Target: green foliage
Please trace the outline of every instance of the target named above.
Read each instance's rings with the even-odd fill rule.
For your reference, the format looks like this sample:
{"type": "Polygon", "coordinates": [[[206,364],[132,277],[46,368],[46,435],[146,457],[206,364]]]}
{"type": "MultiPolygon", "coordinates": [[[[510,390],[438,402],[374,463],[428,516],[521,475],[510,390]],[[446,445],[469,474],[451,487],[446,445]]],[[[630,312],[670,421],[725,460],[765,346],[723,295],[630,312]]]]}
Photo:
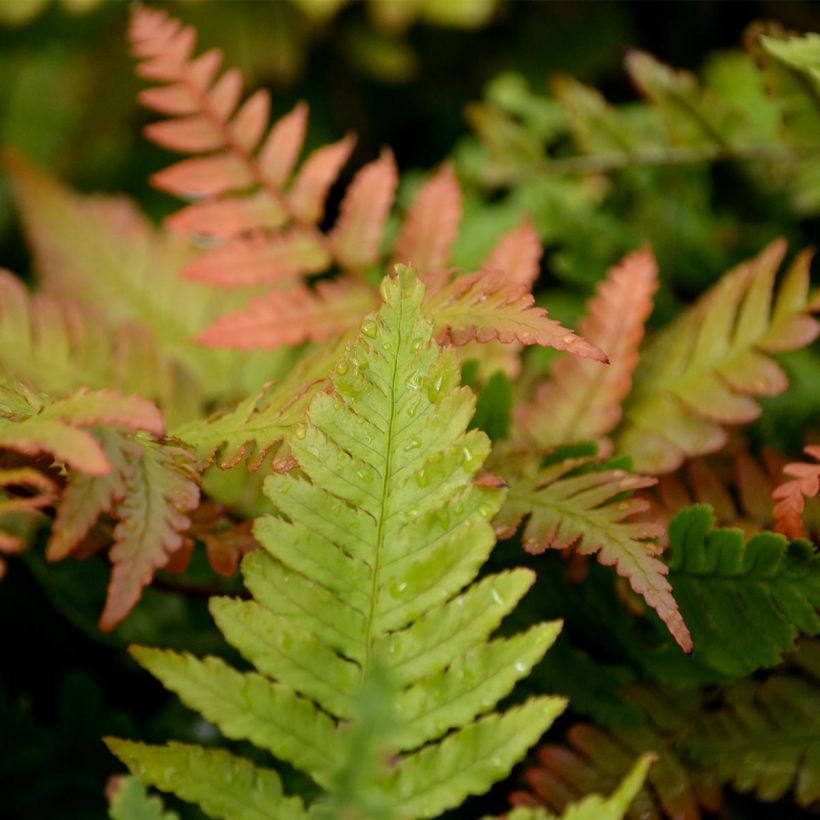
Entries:
{"type": "MultiPolygon", "coordinates": [[[[319,392],[311,401],[306,420],[293,429],[291,447],[303,475],[270,476],[265,487],[279,514],[259,519],[255,531],[264,549],[245,558],[242,571],[255,600],[213,599],[210,608],[223,634],[259,672],[240,673],[220,660],[140,648],[133,650],[137,660],[229,737],[247,739],[302,770],[339,800],[356,801],[362,816],[433,817],[501,779],[565,706],[560,698],[538,697],[503,713],[487,713],[540,658],[558,634],[557,624],[540,624],[513,638],[486,640],[533,581],[525,570],[491,576],[469,586],[495,543],[489,521],[502,502],[502,491],[471,483],[490,447],[484,433],[466,430],[475,405],[470,390],[458,387],[459,366],[454,353],[435,344],[432,324],[421,312],[424,290],[412,270],[400,267],[383,284],[384,307],[363,322],[359,334],[331,372],[332,392],[319,392]],[[394,758],[388,770],[362,768],[362,759],[381,760],[388,751],[394,758]],[[350,793],[350,778],[361,787],[350,793]]],[[[209,752],[180,747],[161,749],[110,740],[111,748],[147,781],[200,803],[208,812],[237,816],[226,801],[241,799],[230,785],[207,788],[205,770],[225,764],[209,752]],[[165,775],[168,757],[188,760],[192,775],[165,775]]],[[[294,800],[274,795],[267,804],[285,816],[294,800]]],[[[244,790],[251,774],[240,778],[244,790]]]]}
{"type": "Polygon", "coordinates": [[[15,754],[0,770],[10,814],[100,816],[106,776],[112,816],[337,818],[473,817],[504,813],[508,795],[516,818],[801,817],[820,801],[816,718],[820,669],[816,536],[818,524],[816,293],[809,284],[820,192],[817,34],[792,35],[776,22],[749,26],[742,51],[710,54],[699,72],[672,69],[648,53],[671,54],[678,39],[693,66],[707,46],[708,24],[694,36],[670,5],[663,39],[627,51],[626,71],[640,98],[614,105],[594,87],[619,88],[615,65],[635,14],[617,2],[577,17],[570,5],[506,4],[488,33],[400,36],[414,20],[464,27],[492,24],[495,2],[324,2],[184,5],[185,25],[163,9],[101,4],[69,26],[59,4],[13,35],[1,30],[0,138],[78,185],[139,191],[139,199],[77,193],[12,149],[2,154],[32,264],[16,240],[0,186],[0,223],[12,272],[0,271],[0,576],[0,610],[26,634],[10,631],[0,717],[15,754]],[[109,37],[128,15],[142,104],[158,113],[143,130],[150,142],[184,155],[171,165],[132,133],[140,115],[118,94],[128,57],[109,37]],[[460,127],[458,95],[498,60],[518,71],[497,76],[466,114],[477,135],[444,157],[460,127]],[[423,86],[381,92],[350,80],[344,65],[398,84],[423,67],[437,73],[438,116],[423,86]],[[306,104],[242,82],[294,78],[307,41],[314,40],[306,104]],[[42,725],[68,664],[94,669],[95,679],[69,689],[53,730],[42,725]],[[134,721],[94,720],[97,687],[128,707],[134,721]],[[524,758],[569,700],[569,731],[524,758]],[[420,65],[414,47],[452,62],[461,53],[458,73],[420,65]],[[101,735],[140,780],[115,776],[117,762],[96,739],[101,735]],[[152,186],[185,201],[177,208],[140,186],[149,172],[152,186]],[[548,97],[527,87],[553,69],[550,77],[548,97]],[[145,786],[174,794],[169,813],[145,786]],[[173,694],[145,686],[144,666],[173,694]]]}
{"type": "Polygon", "coordinates": [[[760,668],[775,666],[792,647],[798,634],[815,635],[820,631],[820,558],[811,544],[804,541],[788,542],[786,538],[775,533],[761,532],[746,541],[740,529],[714,528],[714,517],[709,507],[701,505],[681,511],[669,525],[669,575],[674,594],[693,637],[699,661],[732,678],[740,678],[760,668]],[[737,629],[738,622],[747,628],[737,629]]]}

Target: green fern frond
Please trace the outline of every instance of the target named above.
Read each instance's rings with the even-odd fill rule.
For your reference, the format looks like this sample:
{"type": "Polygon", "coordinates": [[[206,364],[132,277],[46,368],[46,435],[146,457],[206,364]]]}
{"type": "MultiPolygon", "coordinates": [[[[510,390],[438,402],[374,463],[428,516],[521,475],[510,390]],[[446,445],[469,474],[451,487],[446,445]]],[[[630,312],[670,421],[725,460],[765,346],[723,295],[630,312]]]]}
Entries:
{"type": "MultiPolygon", "coordinates": [[[[212,599],[211,610],[222,632],[258,671],[242,673],[220,660],[145,648],[134,649],[137,660],[230,738],[249,740],[310,775],[322,789],[332,790],[349,754],[361,696],[383,665],[396,691],[390,702],[395,722],[383,741],[392,761],[388,772],[367,782],[389,818],[434,817],[503,778],[566,705],[562,698],[536,697],[501,714],[491,710],[540,659],[558,634],[558,623],[537,624],[523,635],[487,640],[532,584],[532,573],[521,569],[473,580],[496,542],[490,522],[503,501],[503,491],[473,482],[489,450],[489,439],[479,430],[466,431],[476,403],[468,388],[460,388],[457,354],[435,343],[433,324],[423,313],[424,288],[411,270],[400,266],[382,285],[384,306],[368,318],[331,373],[329,389],[313,396],[305,421],[295,426],[288,442],[301,471],[268,477],[265,488],[278,513],[258,520],[254,531],[263,548],[243,559],[243,573],[254,600],[212,599]]],[[[160,756],[171,752],[113,740],[111,748],[147,781],[205,805],[180,779],[169,783],[160,756]]],[[[201,751],[201,766],[219,766],[201,751]]]]}
{"type": "Polygon", "coordinates": [[[714,516],[709,506],[699,505],[681,511],[671,522],[669,528],[669,576],[676,599],[691,631],[697,652],[697,660],[727,676],[742,677],[760,668],[775,666],[793,646],[798,634],[815,635],[820,633],[820,554],[806,541],[789,542],[783,535],[763,531],[744,542],[742,529],[714,528],[714,516]]]}

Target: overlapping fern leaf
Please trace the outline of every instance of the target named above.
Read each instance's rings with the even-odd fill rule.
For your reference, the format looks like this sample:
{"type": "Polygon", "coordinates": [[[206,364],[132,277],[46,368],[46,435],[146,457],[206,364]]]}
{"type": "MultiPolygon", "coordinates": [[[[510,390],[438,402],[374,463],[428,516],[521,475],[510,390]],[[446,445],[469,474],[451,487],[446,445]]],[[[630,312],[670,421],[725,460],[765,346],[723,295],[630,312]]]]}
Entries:
{"type": "Polygon", "coordinates": [[[159,11],[138,8],[133,15],[130,35],[142,77],[166,84],[142,91],[140,98],[145,105],[169,117],[146,128],[147,137],[169,149],[194,155],[154,175],[154,185],[173,194],[198,199],[167,220],[171,230],[207,238],[215,245],[184,268],[182,275],[222,287],[273,286],[273,291],[219,318],[198,336],[205,346],[263,350],[336,337],[355,326],[379,299],[368,275],[388,258],[415,265],[430,288],[431,311],[441,334],[460,346],[471,341],[547,345],[605,361],[603,352],[549,318],[530,293],[534,270],[531,228],[518,228],[501,237],[479,272],[448,282],[447,269],[461,214],[461,192],[451,167],[445,164],[421,189],[391,252],[385,253],[385,229],[398,181],[396,165],[389,151],[357,171],[342,200],[337,218],[331,230],[321,229],[328,194],[353,148],[352,136],[316,149],[299,164],[307,127],[307,108],[303,103],[268,127],[269,92],[258,90],[240,105],[243,78],[234,67],[216,78],[222,54],[214,49],[194,59],[195,31],[159,11]],[[304,278],[335,268],[342,272],[338,278],[309,287],[304,278]]]}
{"type": "Polygon", "coordinates": [[[654,520],[637,517],[648,509],[646,500],[630,497],[634,491],[656,484],[654,478],[629,473],[619,467],[596,462],[591,458],[570,458],[539,468],[535,460],[521,457],[518,469],[511,472],[501,469],[510,485],[508,498],[495,520],[496,529],[503,538],[514,534],[523,518],[527,520],[522,533],[524,546],[530,553],[539,553],[547,549],[572,549],[581,554],[594,554],[601,563],[613,566],[657,612],[684,651],[692,650],[692,642],[667,579],[668,567],[658,556],[661,550],[658,540],[664,528],[654,520]]]}
{"type": "Polygon", "coordinates": [[[781,239],[727,274],[681,317],[652,340],[641,357],[634,375],[634,386],[623,408],[624,418],[615,439],[617,450],[631,454],[636,470],[653,474],[671,472],[686,458],[718,450],[727,441],[724,426],[748,423],[761,413],[753,397],[777,395],[789,385],[780,366],[766,355],[795,349],[810,343],[817,336],[819,324],[809,314],[818,307],[817,298],[809,295],[809,252],[800,253],[786,274],[773,301],[775,276],[787,248],[781,239]]]}
{"type": "Polygon", "coordinates": [[[345,796],[338,791],[352,765],[361,784],[355,799],[379,806],[383,817],[433,817],[502,778],[565,706],[560,698],[536,697],[501,714],[490,711],[542,656],[557,634],[557,624],[537,624],[525,633],[502,639],[487,639],[534,581],[530,571],[515,570],[474,580],[495,542],[490,521],[501,504],[504,491],[472,482],[490,447],[481,431],[465,432],[475,405],[469,389],[460,387],[456,353],[435,343],[433,323],[422,314],[424,288],[411,270],[400,266],[383,284],[384,307],[363,321],[359,334],[331,372],[332,391],[315,394],[304,422],[294,429],[290,444],[300,470],[267,478],[266,490],[278,513],[256,521],[256,535],[263,548],[245,557],[241,568],[254,600],[212,599],[211,610],[224,635],[257,670],[245,674],[216,658],[201,659],[159,649],[135,648],[134,655],[142,664],[229,737],[246,739],[305,772],[330,795],[307,810],[298,797],[284,797],[276,775],[223,752],[175,744],[153,747],[122,740],[109,740],[111,748],[146,782],[198,803],[213,817],[317,817],[345,796]],[[363,772],[354,749],[372,749],[375,742],[381,767],[363,772]],[[387,695],[385,713],[371,720],[362,719],[362,692],[371,706],[387,695]]]}
{"type": "MultiPolygon", "coordinates": [[[[18,468],[21,473],[6,476],[5,485],[33,486],[47,493],[43,499],[56,508],[55,520],[46,553],[49,560],[60,560],[71,554],[89,554],[83,543],[99,516],[110,514],[116,519],[109,556],[114,568],[100,625],[103,630],[113,629],[132,608],[158,568],[165,566],[184,543],[182,534],[190,523],[186,515],[199,501],[198,480],[188,451],[162,440],[165,422],[155,405],[136,396],[124,396],[111,390],[79,391],[63,399],[53,399],[22,386],[0,383],[0,451],[11,451],[36,461],[18,468]],[[55,480],[59,470],[48,471],[50,462],[41,457],[50,457],[62,471],[59,490],[55,480]]],[[[90,549],[102,548],[103,540],[90,549]]]]}

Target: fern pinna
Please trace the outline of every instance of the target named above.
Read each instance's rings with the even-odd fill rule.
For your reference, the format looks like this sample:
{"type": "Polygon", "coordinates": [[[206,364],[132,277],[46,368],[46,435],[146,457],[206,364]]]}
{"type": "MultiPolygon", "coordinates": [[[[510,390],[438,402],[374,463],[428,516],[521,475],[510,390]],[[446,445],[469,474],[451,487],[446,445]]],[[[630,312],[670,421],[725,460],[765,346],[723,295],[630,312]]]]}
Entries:
{"type": "MultiPolygon", "coordinates": [[[[263,549],[244,558],[242,570],[254,601],[214,598],[210,608],[223,634],[258,671],[243,674],[216,658],[201,659],[158,649],[134,648],[134,657],[229,737],[248,739],[308,773],[320,787],[332,791],[342,767],[356,766],[354,741],[361,691],[382,668],[393,691],[379,747],[395,757],[351,799],[376,801],[388,817],[433,817],[502,778],[565,706],[563,699],[541,695],[498,715],[489,711],[538,662],[559,631],[558,623],[537,624],[521,635],[487,641],[490,634],[532,584],[533,574],[522,569],[474,580],[495,542],[490,522],[503,500],[503,490],[473,481],[489,451],[489,440],[479,430],[465,432],[475,406],[471,391],[460,387],[456,353],[435,343],[433,323],[422,313],[424,289],[412,270],[399,266],[383,283],[384,306],[363,321],[359,334],[332,370],[330,390],[314,395],[305,419],[293,430],[291,446],[300,471],[268,478],[265,488],[278,513],[258,520],[255,530],[263,549]]],[[[284,797],[275,774],[220,752],[179,745],[158,748],[112,739],[110,748],[146,781],[198,803],[215,816],[308,816],[298,799],[284,797]]]]}

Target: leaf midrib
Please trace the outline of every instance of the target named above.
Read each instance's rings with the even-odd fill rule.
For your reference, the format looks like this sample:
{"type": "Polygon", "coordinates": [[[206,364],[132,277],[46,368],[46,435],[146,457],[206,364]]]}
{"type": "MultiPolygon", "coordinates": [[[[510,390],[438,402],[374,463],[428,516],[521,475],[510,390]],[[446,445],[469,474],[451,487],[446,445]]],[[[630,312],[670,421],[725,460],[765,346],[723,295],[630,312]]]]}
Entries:
{"type": "Polygon", "coordinates": [[[389,412],[386,436],[386,448],[385,465],[380,496],[373,568],[369,611],[366,619],[360,682],[366,681],[370,662],[374,623],[385,528],[387,501],[392,475],[393,446],[396,403],[396,383],[403,341],[402,337],[404,300],[399,298],[397,308],[397,340],[396,349],[392,362],[392,373],[389,393],[386,397],[389,403],[389,412]]]}

